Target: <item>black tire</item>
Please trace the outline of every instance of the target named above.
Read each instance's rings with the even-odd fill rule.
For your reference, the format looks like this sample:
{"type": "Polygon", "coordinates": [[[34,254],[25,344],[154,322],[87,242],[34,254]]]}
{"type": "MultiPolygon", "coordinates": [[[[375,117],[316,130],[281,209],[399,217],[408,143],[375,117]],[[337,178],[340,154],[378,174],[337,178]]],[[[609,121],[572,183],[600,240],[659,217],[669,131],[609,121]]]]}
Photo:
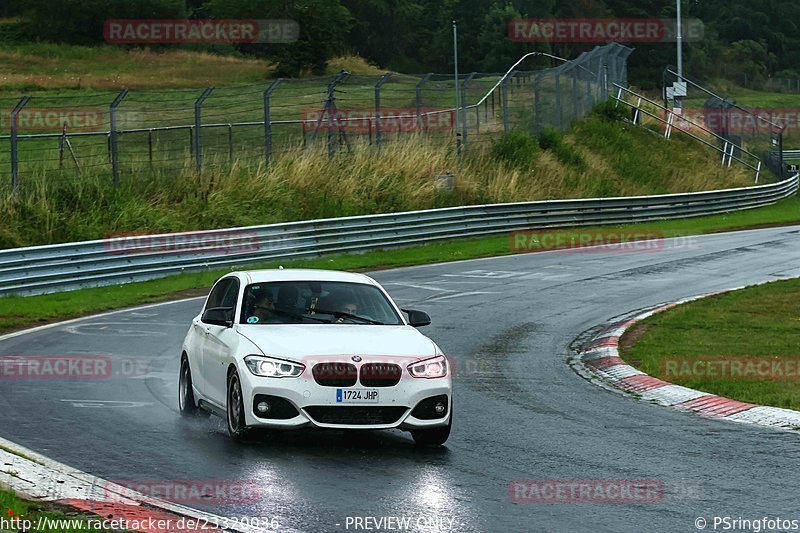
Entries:
{"type": "Polygon", "coordinates": [[[411,433],[416,445],[419,446],[442,446],[448,439],[451,431],[453,418],[452,403],[449,422],[446,426],[420,430],[412,430],[411,433]]]}
{"type": "Polygon", "coordinates": [[[245,422],[245,413],[240,381],[237,370],[234,370],[228,375],[226,400],[227,424],[229,436],[234,440],[239,440],[246,436],[248,429],[245,422]]]}
{"type": "Polygon", "coordinates": [[[197,406],[193,392],[192,383],[191,370],[189,366],[188,358],[184,355],[181,360],[181,367],[178,390],[179,409],[182,416],[189,418],[199,416],[208,417],[208,413],[197,406]]]}

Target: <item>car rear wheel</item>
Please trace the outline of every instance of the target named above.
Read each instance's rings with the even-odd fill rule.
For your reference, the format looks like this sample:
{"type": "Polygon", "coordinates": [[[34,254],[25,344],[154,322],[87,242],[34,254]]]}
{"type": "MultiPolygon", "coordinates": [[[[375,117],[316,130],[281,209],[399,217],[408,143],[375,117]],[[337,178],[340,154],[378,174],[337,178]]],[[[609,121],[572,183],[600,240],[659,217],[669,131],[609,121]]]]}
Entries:
{"type": "Polygon", "coordinates": [[[439,446],[444,444],[448,439],[451,431],[453,415],[452,410],[452,403],[449,422],[446,426],[419,430],[412,430],[411,433],[416,445],[421,446],[439,446]]]}
{"type": "Polygon", "coordinates": [[[188,358],[184,355],[181,361],[181,366],[178,391],[179,409],[182,416],[186,417],[203,416],[207,417],[208,413],[202,409],[198,408],[194,397],[192,381],[191,370],[189,365],[188,358]]]}
{"type": "Polygon", "coordinates": [[[233,370],[228,377],[227,394],[227,423],[229,436],[234,440],[238,440],[246,435],[248,428],[245,423],[244,405],[240,380],[237,371],[233,370]]]}

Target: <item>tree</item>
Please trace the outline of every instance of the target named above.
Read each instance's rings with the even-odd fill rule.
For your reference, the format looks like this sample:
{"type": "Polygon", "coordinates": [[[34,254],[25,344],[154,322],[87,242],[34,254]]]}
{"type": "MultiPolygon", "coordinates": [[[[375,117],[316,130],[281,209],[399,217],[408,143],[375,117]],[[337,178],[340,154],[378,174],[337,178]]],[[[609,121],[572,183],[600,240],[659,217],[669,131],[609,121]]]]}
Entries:
{"type": "Polygon", "coordinates": [[[18,0],[14,5],[23,18],[21,26],[22,33],[27,39],[76,44],[94,44],[103,42],[105,21],[111,19],[178,19],[186,17],[185,0],[61,0],[54,2],[50,0],[18,0]]]}
{"type": "Polygon", "coordinates": [[[243,18],[250,19],[289,19],[299,22],[300,34],[297,42],[285,44],[245,44],[237,46],[244,52],[274,60],[279,63],[278,74],[286,76],[296,75],[302,72],[323,73],[328,59],[346,51],[346,37],[353,22],[352,14],[337,0],[284,0],[280,3],[273,0],[210,0],[203,5],[202,11],[212,18],[229,19],[243,18]]]}

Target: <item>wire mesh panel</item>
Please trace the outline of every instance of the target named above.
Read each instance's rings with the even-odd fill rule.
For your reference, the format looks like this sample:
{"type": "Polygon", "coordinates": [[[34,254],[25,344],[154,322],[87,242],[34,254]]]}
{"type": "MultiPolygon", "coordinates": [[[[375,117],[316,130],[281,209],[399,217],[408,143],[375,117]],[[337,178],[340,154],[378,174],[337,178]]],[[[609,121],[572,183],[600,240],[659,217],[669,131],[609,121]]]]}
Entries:
{"type": "Polygon", "coordinates": [[[626,61],[631,49],[612,43],[568,61],[534,52],[522,69],[504,73],[461,72],[457,81],[452,74],[351,74],[343,71],[331,76],[275,80],[262,83],[176,90],[84,91],[56,95],[44,92],[1,98],[0,165],[4,187],[20,188],[38,177],[53,182],[87,176],[115,183],[134,183],[142,176],[172,177],[181,172],[226,172],[233,168],[262,165],[283,157],[315,150],[333,156],[374,149],[378,158],[381,147],[400,141],[443,144],[466,152],[486,150],[503,133],[519,128],[538,134],[545,128],[565,129],[589,112],[597,102],[605,98],[612,83],[627,83],[626,61]],[[17,107],[16,122],[10,119],[17,107]]]}

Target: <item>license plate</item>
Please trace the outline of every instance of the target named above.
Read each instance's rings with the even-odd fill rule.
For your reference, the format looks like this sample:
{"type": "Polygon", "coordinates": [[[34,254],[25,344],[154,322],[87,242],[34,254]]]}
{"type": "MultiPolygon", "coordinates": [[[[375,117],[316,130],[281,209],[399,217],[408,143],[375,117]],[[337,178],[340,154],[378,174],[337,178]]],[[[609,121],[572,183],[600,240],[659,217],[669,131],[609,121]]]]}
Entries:
{"type": "Polygon", "coordinates": [[[378,390],[368,389],[337,389],[336,394],[336,403],[377,403],[379,395],[378,390]]]}

